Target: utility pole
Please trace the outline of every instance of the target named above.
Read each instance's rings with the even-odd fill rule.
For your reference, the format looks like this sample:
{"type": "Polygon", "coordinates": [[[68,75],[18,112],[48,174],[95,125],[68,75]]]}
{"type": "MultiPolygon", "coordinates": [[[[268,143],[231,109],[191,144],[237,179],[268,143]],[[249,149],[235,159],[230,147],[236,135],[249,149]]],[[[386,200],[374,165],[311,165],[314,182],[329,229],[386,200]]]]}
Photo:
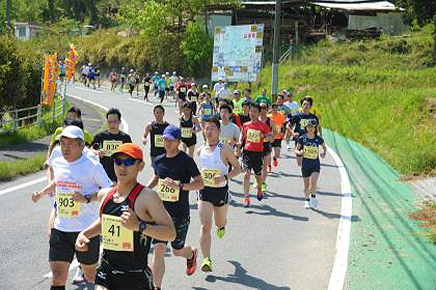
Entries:
{"type": "Polygon", "coordinates": [[[8,32],[11,27],[10,19],[11,15],[11,0],[6,0],[6,18],[7,28],[8,32]]]}
{"type": "Polygon", "coordinates": [[[278,92],[278,79],[279,57],[279,51],[280,37],[281,15],[281,0],[276,0],[275,9],[274,29],[273,50],[272,76],[272,89],[271,87],[273,101],[275,102],[278,92]]]}

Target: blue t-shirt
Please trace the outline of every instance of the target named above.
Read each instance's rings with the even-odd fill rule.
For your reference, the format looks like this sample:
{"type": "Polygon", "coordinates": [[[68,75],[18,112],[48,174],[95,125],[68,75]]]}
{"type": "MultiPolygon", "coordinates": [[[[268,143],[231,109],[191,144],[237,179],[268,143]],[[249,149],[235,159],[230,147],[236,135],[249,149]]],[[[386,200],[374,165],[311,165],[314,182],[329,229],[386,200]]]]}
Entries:
{"type": "Polygon", "coordinates": [[[312,119],[316,120],[316,123],[319,124],[319,121],[317,116],[313,114],[309,113],[310,114],[298,113],[290,118],[290,123],[295,126],[294,132],[297,133],[299,133],[299,136],[301,136],[306,133],[305,132],[304,129],[308,123],[309,120],[312,119]]]}
{"type": "Polygon", "coordinates": [[[299,143],[303,152],[303,159],[302,166],[306,167],[307,166],[315,166],[319,167],[320,165],[319,154],[319,148],[324,142],[323,138],[317,135],[312,139],[307,136],[307,134],[303,134],[303,135],[299,137],[297,143],[299,143]]]}
{"type": "Polygon", "coordinates": [[[166,81],[165,79],[160,79],[158,82],[158,87],[160,91],[165,91],[167,82],[166,81]]]}
{"type": "Polygon", "coordinates": [[[161,78],[158,76],[153,76],[152,79],[153,82],[155,87],[157,87],[158,83],[159,82],[161,78]]]}

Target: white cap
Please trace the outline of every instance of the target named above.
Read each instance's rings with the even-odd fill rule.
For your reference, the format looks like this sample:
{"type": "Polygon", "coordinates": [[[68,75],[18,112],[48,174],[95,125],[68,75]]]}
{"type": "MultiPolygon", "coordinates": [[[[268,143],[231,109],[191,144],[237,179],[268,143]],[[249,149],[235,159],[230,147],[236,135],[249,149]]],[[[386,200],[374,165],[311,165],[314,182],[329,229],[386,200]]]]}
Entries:
{"type": "Polygon", "coordinates": [[[204,84],[202,87],[202,88],[207,89],[208,89],[208,85],[204,84]]]}
{"type": "Polygon", "coordinates": [[[174,72],[171,74],[176,75],[176,71],[172,71],[174,72]]]}
{"type": "Polygon", "coordinates": [[[162,77],[165,77],[165,74],[162,74],[162,77]]]}
{"type": "Polygon", "coordinates": [[[88,66],[91,66],[91,63],[88,63],[88,66]]]}
{"type": "Polygon", "coordinates": [[[80,139],[84,140],[84,136],[83,131],[82,129],[78,127],[73,125],[70,125],[65,127],[60,135],[62,138],[62,136],[64,137],[76,139],[80,139]]]}
{"type": "Polygon", "coordinates": [[[132,70],[131,68],[130,72],[134,72],[133,68],[132,70]]]}
{"type": "Polygon", "coordinates": [[[224,81],[224,78],[220,77],[218,80],[220,81],[224,81]]]}

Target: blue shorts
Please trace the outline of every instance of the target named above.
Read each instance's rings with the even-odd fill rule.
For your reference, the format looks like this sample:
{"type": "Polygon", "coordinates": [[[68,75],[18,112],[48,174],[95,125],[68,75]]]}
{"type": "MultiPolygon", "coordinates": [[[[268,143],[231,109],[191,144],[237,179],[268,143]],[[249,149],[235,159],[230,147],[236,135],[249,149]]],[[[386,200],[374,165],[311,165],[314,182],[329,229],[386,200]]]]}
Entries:
{"type": "MultiPolygon", "coordinates": [[[[171,247],[176,250],[180,250],[184,248],[190,222],[190,217],[188,216],[186,217],[172,217],[172,220],[175,227],[176,232],[176,236],[175,240],[171,242],[171,247]]],[[[167,243],[166,241],[162,241],[154,239],[152,244],[163,243],[167,243]]]]}

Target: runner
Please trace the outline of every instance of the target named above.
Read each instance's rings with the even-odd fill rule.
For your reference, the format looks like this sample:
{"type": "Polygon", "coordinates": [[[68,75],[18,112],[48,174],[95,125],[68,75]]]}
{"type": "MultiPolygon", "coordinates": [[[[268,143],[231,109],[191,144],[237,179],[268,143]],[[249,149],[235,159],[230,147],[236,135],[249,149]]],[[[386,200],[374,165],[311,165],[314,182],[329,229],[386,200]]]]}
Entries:
{"type": "Polygon", "coordinates": [[[162,74],[162,75],[158,82],[158,86],[160,102],[162,104],[164,99],[166,95],[166,91],[167,85],[166,78],[164,74],[162,74]]]}
{"type": "Polygon", "coordinates": [[[154,90],[154,96],[156,97],[158,93],[159,89],[158,91],[158,85],[160,78],[159,74],[156,70],[152,78],[154,90]]]}
{"type": "Polygon", "coordinates": [[[263,88],[262,95],[258,96],[255,101],[256,104],[266,103],[268,107],[271,107],[272,103],[271,99],[267,96],[267,92],[265,88],[264,90],[263,88]]]}
{"type": "Polygon", "coordinates": [[[202,126],[204,126],[204,122],[209,118],[214,115],[214,107],[211,101],[211,97],[209,93],[206,93],[206,94],[203,101],[199,107],[197,115],[201,115],[202,126]]]}
{"type": "Polygon", "coordinates": [[[59,61],[59,73],[60,81],[63,82],[65,81],[66,73],[66,69],[65,65],[63,61],[59,61]]]}
{"type": "Polygon", "coordinates": [[[187,152],[190,157],[193,157],[193,155],[197,141],[196,134],[201,131],[201,128],[197,117],[193,115],[193,112],[189,103],[185,103],[182,108],[182,115],[180,118],[180,126],[182,133],[182,147],[184,152],[187,152]]]}
{"type": "MultiPolygon", "coordinates": [[[[302,108],[302,112],[297,114],[290,119],[288,123],[287,128],[291,137],[295,140],[295,145],[297,142],[299,137],[305,133],[304,129],[310,119],[316,120],[317,124],[317,132],[320,132],[320,127],[318,119],[316,115],[309,113],[310,108],[312,104],[312,99],[306,97],[301,100],[302,108]]],[[[296,156],[297,163],[298,167],[302,165],[302,156],[296,156]]]]}
{"type": "Polygon", "coordinates": [[[223,78],[219,78],[219,79],[218,83],[215,84],[213,88],[213,89],[215,92],[216,99],[219,99],[219,93],[221,90],[221,89],[225,88],[225,84],[226,85],[223,78]]]}
{"type": "MultiPolygon", "coordinates": [[[[165,130],[163,135],[166,153],[159,156],[154,160],[153,165],[155,174],[147,185],[148,188],[154,188],[157,184],[158,188],[158,193],[163,202],[166,209],[172,218],[176,231],[177,236],[175,240],[171,242],[174,255],[186,258],[187,262],[186,274],[190,276],[196,271],[197,248],[185,244],[185,242],[190,222],[189,191],[194,190],[199,190],[203,188],[203,182],[200,173],[194,160],[185,153],[179,150],[181,135],[181,130],[173,125],[169,125],[165,130]]],[[[165,270],[165,263],[164,259],[166,252],[166,241],[154,240],[154,247],[153,264],[152,269],[155,287],[161,288],[162,281],[165,270]]]]}
{"type": "Polygon", "coordinates": [[[175,90],[175,85],[178,81],[178,79],[176,71],[173,71],[173,72],[170,78],[171,81],[169,85],[170,93],[170,94],[174,94],[175,90]]]}
{"type": "Polygon", "coordinates": [[[250,120],[249,111],[251,103],[250,101],[244,100],[244,102],[242,104],[242,113],[238,115],[241,121],[241,126],[247,122],[251,121],[250,120]]]}
{"type": "Polygon", "coordinates": [[[197,90],[197,85],[194,83],[191,88],[188,92],[187,94],[190,106],[191,106],[191,109],[194,114],[197,112],[197,103],[199,99],[199,93],[197,90]]]}
{"type": "Polygon", "coordinates": [[[145,100],[149,101],[148,96],[149,90],[150,92],[150,87],[151,79],[148,72],[147,74],[146,72],[146,74],[143,80],[144,86],[144,100],[145,100]]]}
{"type": "Polygon", "coordinates": [[[181,116],[182,106],[183,104],[186,100],[187,88],[185,83],[183,77],[180,77],[180,80],[178,84],[176,89],[177,97],[177,108],[179,109],[179,113],[181,116]]]}
{"type": "Polygon", "coordinates": [[[172,81],[170,77],[170,76],[169,72],[166,72],[165,77],[166,83],[165,94],[165,98],[168,99],[170,91],[170,85],[172,81]]]}
{"type": "Polygon", "coordinates": [[[231,148],[225,144],[219,141],[220,135],[220,123],[217,118],[213,117],[207,120],[203,129],[204,134],[206,137],[206,144],[201,147],[197,152],[199,157],[200,166],[202,175],[205,185],[203,189],[199,191],[198,204],[200,223],[200,242],[203,258],[201,270],[205,272],[210,272],[213,270],[211,256],[211,240],[212,214],[214,217],[217,237],[223,240],[226,230],[228,205],[231,199],[228,190],[228,180],[234,178],[241,172],[241,168],[231,148]],[[229,172],[230,165],[233,169],[229,172]]]}
{"type": "Polygon", "coordinates": [[[150,154],[151,162],[152,164],[156,156],[160,155],[165,153],[164,141],[162,136],[165,128],[170,124],[164,120],[165,110],[161,105],[156,105],[153,110],[153,113],[155,117],[155,121],[151,122],[146,125],[143,137],[142,138],[142,143],[146,146],[148,133],[150,136],[150,154]]]}
{"type": "MultiPolygon", "coordinates": [[[[290,119],[295,115],[299,113],[300,108],[299,104],[295,101],[293,99],[293,95],[292,91],[283,90],[282,92],[285,102],[282,104],[288,108],[288,116],[287,114],[288,119],[290,119]]],[[[290,141],[291,137],[288,130],[287,129],[285,135],[285,139],[287,146],[287,150],[291,150],[292,148],[290,144],[290,141]]]]}
{"type": "Polygon", "coordinates": [[[242,124],[239,115],[234,112],[234,102],[233,104],[232,100],[225,100],[227,101],[227,105],[232,109],[232,112],[230,116],[230,121],[236,125],[241,131],[242,128],[242,124]]]}
{"type": "MultiPolygon", "coordinates": [[[[272,148],[271,144],[270,139],[265,139],[263,144],[264,146],[264,155],[263,162],[262,181],[261,187],[264,194],[266,191],[266,181],[268,173],[272,172],[271,163],[271,156],[272,148]]],[[[273,130],[271,119],[267,118],[268,108],[269,108],[267,104],[263,102],[261,104],[260,102],[261,112],[259,118],[259,120],[268,126],[271,132],[272,137],[272,139],[275,133],[276,132],[272,132],[272,128],[273,130]]]]}
{"type": "MultiPolygon", "coordinates": [[[[314,104],[313,97],[309,96],[306,95],[300,102],[301,104],[303,101],[303,99],[309,100],[309,101],[311,104],[309,111],[309,113],[310,113],[317,116],[318,118],[318,133],[321,137],[323,136],[322,132],[321,121],[321,115],[320,111],[316,108],[314,104]]],[[[300,113],[304,110],[300,109],[300,113]]]]}
{"type": "Polygon", "coordinates": [[[102,165],[110,179],[114,182],[117,181],[114,169],[114,164],[111,158],[112,153],[123,143],[132,143],[131,137],[127,134],[119,130],[119,127],[121,123],[121,114],[119,110],[115,108],[112,108],[107,111],[106,116],[107,121],[108,125],[108,130],[102,132],[95,135],[93,142],[93,152],[99,156],[102,165]]]}
{"type": "Polygon", "coordinates": [[[127,77],[126,72],[124,67],[123,66],[119,75],[120,77],[120,91],[123,91],[124,90],[124,86],[126,82],[127,77]]]}
{"type": "Polygon", "coordinates": [[[75,246],[77,250],[84,253],[88,251],[88,243],[95,237],[102,235],[103,252],[101,262],[96,274],[96,289],[108,290],[112,289],[123,290],[153,290],[152,274],[147,261],[152,237],[167,241],[175,239],[175,230],[170,218],[158,196],[155,192],[146,188],[137,181],[137,176],[144,166],[142,150],[136,145],[129,142],[120,146],[115,153],[111,156],[115,164],[115,169],[118,179],[117,185],[109,189],[102,189],[96,197],[100,202],[100,217],[91,225],[79,234],[76,240],[75,246]]]}
{"type": "Polygon", "coordinates": [[[140,76],[137,70],[134,75],[135,79],[135,83],[137,94],[138,97],[139,95],[139,87],[141,80],[140,81],[140,76]]]}
{"type": "MultiPolygon", "coordinates": [[[[100,66],[98,65],[96,65],[95,70],[95,79],[97,83],[98,87],[99,88],[100,88],[100,84],[101,86],[100,81],[101,73],[100,66]]],[[[94,90],[95,88],[95,80],[94,82],[94,90]]]]}
{"type": "Polygon", "coordinates": [[[245,87],[244,94],[244,101],[249,101],[247,102],[253,103],[253,100],[250,95],[251,91],[251,89],[247,87],[246,89],[245,87]]]}
{"type": "Polygon", "coordinates": [[[86,157],[83,153],[84,146],[83,131],[76,126],[68,126],[61,132],[61,146],[62,156],[49,161],[48,165],[53,168],[54,180],[40,191],[34,192],[31,199],[36,203],[44,194],[56,195],[56,216],[53,229],[51,230],[49,256],[50,265],[53,275],[51,289],[65,289],[69,266],[75,253],[82,268],[87,281],[92,284],[95,279],[95,271],[99,256],[99,236],[90,240],[89,250],[83,253],[75,251],[74,244],[79,233],[90,225],[98,216],[98,203],[90,203],[92,194],[103,188],[109,187],[112,183],[107,176],[101,164],[86,157]],[[77,194],[84,196],[86,202],[78,201],[77,194]]]}
{"type": "Polygon", "coordinates": [[[272,126],[274,134],[274,140],[271,144],[272,147],[274,151],[273,162],[274,167],[278,166],[278,159],[280,158],[281,144],[283,136],[283,130],[286,119],[285,115],[284,115],[278,111],[279,107],[277,104],[273,104],[272,107],[271,113],[267,116],[272,122],[272,126]]]}
{"type": "Polygon", "coordinates": [[[235,90],[233,93],[234,99],[233,98],[234,113],[237,114],[241,114],[242,112],[242,104],[244,101],[245,100],[240,98],[240,94],[239,90],[235,90]]]}
{"type": "Polygon", "coordinates": [[[302,157],[302,164],[301,168],[304,184],[304,193],[305,197],[304,208],[317,208],[318,204],[318,201],[316,197],[317,182],[320,171],[320,163],[319,156],[325,158],[327,150],[323,138],[317,135],[317,128],[318,124],[315,119],[309,119],[305,128],[305,134],[299,137],[297,143],[295,151],[296,155],[302,157]],[[319,148],[321,145],[324,151],[319,155],[319,148]]]}
{"type": "Polygon", "coordinates": [[[112,92],[115,91],[117,84],[117,74],[115,70],[116,69],[112,69],[112,72],[111,72],[109,77],[111,82],[111,90],[112,92]]]}
{"type": "Polygon", "coordinates": [[[90,62],[88,65],[88,68],[87,75],[88,81],[87,86],[90,87],[91,83],[93,86],[94,91],[96,89],[95,82],[95,71],[94,66],[93,68],[90,62]]]}
{"type": "MultiPolygon", "coordinates": [[[[220,115],[221,119],[219,139],[222,143],[228,145],[233,151],[235,148],[235,144],[239,141],[240,133],[239,127],[230,121],[230,115],[232,114],[232,110],[230,106],[226,105],[222,105],[220,108],[220,115]]],[[[236,147],[237,153],[235,155],[240,156],[240,147],[236,147]]]]}
{"type": "Polygon", "coordinates": [[[238,146],[242,146],[244,144],[242,155],[242,161],[243,169],[245,173],[244,178],[244,196],[243,207],[250,207],[249,191],[250,189],[250,182],[251,170],[253,170],[257,184],[257,200],[263,200],[263,192],[261,186],[263,181],[262,179],[264,148],[263,144],[264,140],[268,140],[272,135],[268,126],[259,120],[261,109],[259,105],[251,104],[249,113],[251,121],[244,124],[243,127],[242,133],[239,140],[238,146]]]}
{"type": "Polygon", "coordinates": [[[81,73],[81,81],[84,85],[86,88],[87,80],[87,67],[84,65],[83,64],[80,71],[81,73]]]}
{"type": "Polygon", "coordinates": [[[135,87],[136,77],[135,79],[135,74],[133,69],[131,69],[130,72],[127,77],[127,81],[129,85],[129,92],[131,97],[133,97],[133,92],[135,87]]]}

